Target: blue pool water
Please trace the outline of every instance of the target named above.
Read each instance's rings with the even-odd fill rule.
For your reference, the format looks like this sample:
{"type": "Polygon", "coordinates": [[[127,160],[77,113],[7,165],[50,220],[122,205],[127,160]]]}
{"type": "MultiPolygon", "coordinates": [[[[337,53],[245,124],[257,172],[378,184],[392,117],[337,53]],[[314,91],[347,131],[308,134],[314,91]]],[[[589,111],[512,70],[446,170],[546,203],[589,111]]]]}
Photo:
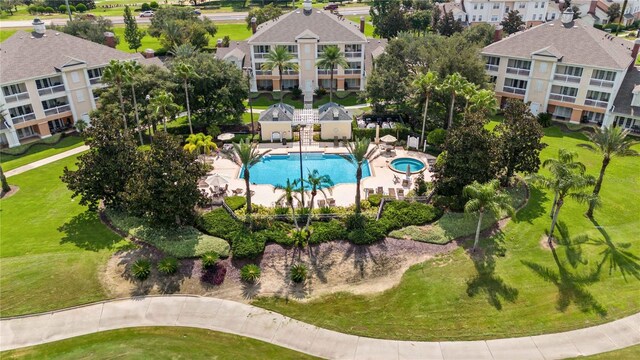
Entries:
{"type": "MultiPolygon", "coordinates": [[[[300,154],[291,154],[289,155],[267,155],[263,157],[261,161],[250,168],[250,175],[251,183],[258,184],[285,185],[287,178],[294,180],[300,178],[300,154]]],[[[302,160],[303,172],[305,179],[310,171],[317,170],[320,175],[329,175],[334,184],[355,183],[356,166],[351,163],[339,155],[315,153],[302,153],[302,160]]],[[[371,175],[368,162],[364,163],[362,169],[362,179],[371,175]]],[[[243,168],[240,173],[240,177],[243,178],[243,168]]]]}
{"type": "Polygon", "coordinates": [[[421,161],[417,159],[411,158],[398,158],[390,162],[392,167],[392,168],[398,171],[402,172],[406,172],[407,166],[408,165],[411,173],[418,172],[425,168],[425,164],[421,161]]]}

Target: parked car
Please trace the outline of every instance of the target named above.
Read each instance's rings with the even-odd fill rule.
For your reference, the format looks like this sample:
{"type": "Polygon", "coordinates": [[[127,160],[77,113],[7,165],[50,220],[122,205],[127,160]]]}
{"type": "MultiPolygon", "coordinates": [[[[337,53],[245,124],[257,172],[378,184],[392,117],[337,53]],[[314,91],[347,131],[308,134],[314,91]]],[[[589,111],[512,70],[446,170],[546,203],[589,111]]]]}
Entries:
{"type": "Polygon", "coordinates": [[[324,7],[324,10],[333,11],[337,10],[339,6],[339,4],[331,3],[324,7]]]}
{"type": "Polygon", "coordinates": [[[152,11],[145,11],[141,13],[140,12],[140,17],[152,17],[154,16],[154,12],[152,11]]]}

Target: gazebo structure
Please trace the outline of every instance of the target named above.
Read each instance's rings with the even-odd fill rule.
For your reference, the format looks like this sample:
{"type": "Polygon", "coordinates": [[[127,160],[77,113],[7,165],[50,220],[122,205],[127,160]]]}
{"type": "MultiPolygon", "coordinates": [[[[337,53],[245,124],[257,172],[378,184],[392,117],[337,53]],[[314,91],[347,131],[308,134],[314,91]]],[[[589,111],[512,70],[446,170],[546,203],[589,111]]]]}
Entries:
{"type": "Polygon", "coordinates": [[[261,128],[261,138],[264,140],[270,140],[273,142],[281,141],[283,139],[292,139],[292,123],[294,115],[294,108],[291,106],[283,103],[279,103],[271,106],[261,113],[258,122],[261,128]]]}
{"type": "Polygon", "coordinates": [[[321,139],[326,140],[332,140],[336,138],[341,139],[351,139],[352,135],[352,116],[344,107],[335,103],[331,102],[321,106],[318,110],[319,112],[319,122],[321,126],[321,139]]]}

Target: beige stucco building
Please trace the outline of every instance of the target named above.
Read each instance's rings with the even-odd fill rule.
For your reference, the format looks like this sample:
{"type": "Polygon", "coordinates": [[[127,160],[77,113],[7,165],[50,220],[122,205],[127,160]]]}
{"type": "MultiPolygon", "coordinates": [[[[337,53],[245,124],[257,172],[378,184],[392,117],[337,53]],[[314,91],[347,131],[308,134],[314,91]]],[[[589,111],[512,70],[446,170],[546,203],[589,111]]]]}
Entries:
{"type": "Polygon", "coordinates": [[[0,124],[0,145],[14,147],[34,139],[50,137],[52,133],[69,129],[77,119],[83,118],[90,123],[88,114],[96,108],[96,96],[94,91],[102,86],[101,81],[102,71],[111,59],[124,60],[134,59],[144,63],[162,64],[157,58],[145,59],[139,54],[131,54],[66,34],[46,29],[43,22],[35,19],[33,32],[18,31],[0,45],[2,56],[0,71],[0,103],[5,109],[4,118],[0,124]]]}
{"type": "Polygon", "coordinates": [[[292,124],[294,117],[294,108],[291,106],[283,103],[279,103],[273,105],[261,112],[258,122],[260,124],[261,138],[264,141],[278,142],[284,139],[291,140],[293,137],[292,128],[292,124]]]}
{"type": "Polygon", "coordinates": [[[321,126],[321,131],[320,135],[322,140],[347,139],[351,139],[352,135],[352,123],[353,119],[350,113],[341,105],[334,103],[328,103],[318,108],[318,120],[321,126]]]}

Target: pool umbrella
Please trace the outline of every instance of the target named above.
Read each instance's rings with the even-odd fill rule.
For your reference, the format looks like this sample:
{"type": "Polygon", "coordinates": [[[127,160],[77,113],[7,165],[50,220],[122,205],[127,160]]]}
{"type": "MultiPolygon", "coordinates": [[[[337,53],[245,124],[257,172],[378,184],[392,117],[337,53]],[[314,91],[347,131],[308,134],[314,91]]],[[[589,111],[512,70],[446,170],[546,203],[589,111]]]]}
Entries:
{"type": "Polygon", "coordinates": [[[408,181],[410,178],[411,173],[410,166],[411,165],[407,164],[406,173],[406,177],[408,181]]]}
{"type": "Polygon", "coordinates": [[[379,144],[380,138],[379,131],[380,133],[380,126],[378,125],[376,125],[376,132],[375,143],[376,145],[379,144]]]}
{"type": "Polygon", "coordinates": [[[218,136],[217,139],[223,141],[227,141],[232,139],[236,136],[234,134],[230,133],[223,133],[218,136]]]}
{"type": "Polygon", "coordinates": [[[391,135],[386,135],[379,139],[383,142],[386,143],[393,143],[397,141],[396,137],[395,137],[391,135]]]}
{"type": "Polygon", "coordinates": [[[206,179],[205,182],[210,186],[216,188],[216,187],[220,187],[224,185],[229,183],[229,179],[223,176],[216,173],[217,174],[213,174],[206,179]]]}

